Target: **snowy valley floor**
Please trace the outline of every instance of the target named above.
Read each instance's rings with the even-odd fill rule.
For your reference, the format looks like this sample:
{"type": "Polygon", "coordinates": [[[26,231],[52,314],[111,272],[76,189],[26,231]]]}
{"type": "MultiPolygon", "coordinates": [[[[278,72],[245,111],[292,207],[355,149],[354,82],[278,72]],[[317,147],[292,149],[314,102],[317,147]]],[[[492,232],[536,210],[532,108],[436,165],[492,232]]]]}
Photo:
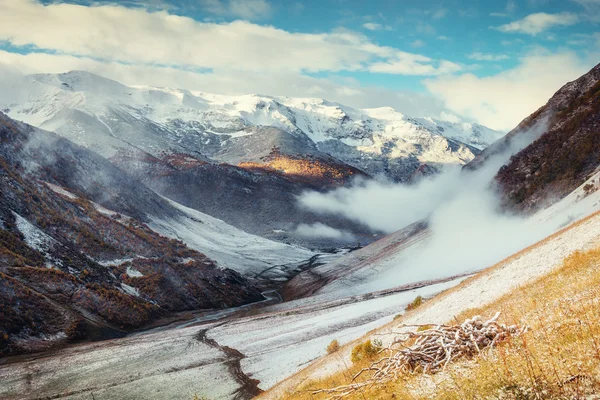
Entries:
{"type": "Polygon", "coordinates": [[[458,283],[461,279],[373,298],[369,296],[351,298],[341,301],[308,305],[300,300],[293,306],[279,312],[277,305],[256,311],[258,315],[226,319],[220,321],[129,336],[125,338],[77,345],[47,353],[13,358],[0,365],[0,398],[7,399],[61,398],[68,399],[111,399],[192,399],[195,394],[212,399],[249,398],[260,390],[265,390],[298,371],[323,354],[330,341],[335,338],[342,343],[351,341],[371,330],[389,322],[417,295],[430,296],[458,283]]]}

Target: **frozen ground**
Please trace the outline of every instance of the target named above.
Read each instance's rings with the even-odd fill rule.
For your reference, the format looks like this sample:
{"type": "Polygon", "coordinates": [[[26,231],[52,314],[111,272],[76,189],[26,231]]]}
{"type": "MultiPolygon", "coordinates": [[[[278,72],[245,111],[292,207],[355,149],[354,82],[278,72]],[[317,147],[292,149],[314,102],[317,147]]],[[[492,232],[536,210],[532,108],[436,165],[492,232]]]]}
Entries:
{"type": "Polygon", "coordinates": [[[454,281],[382,297],[362,300],[358,298],[348,299],[346,304],[325,303],[289,309],[270,313],[268,308],[259,315],[155,332],[102,342],[78,345],[50,353],[23,357],[0,366],[0,399],[56,398],[73,399],[130,399],[190,399],[196,394],[213,399],[250,398],[252,390],[247,386],[251,379],[260,379],[259,388],[266,389],[297,372],[316,358],[325,354],[325,347],[335,338],[342,344],[354,340],[369,331],[389,322],[417,295],[430,296],[458,282],[454,281]]]}

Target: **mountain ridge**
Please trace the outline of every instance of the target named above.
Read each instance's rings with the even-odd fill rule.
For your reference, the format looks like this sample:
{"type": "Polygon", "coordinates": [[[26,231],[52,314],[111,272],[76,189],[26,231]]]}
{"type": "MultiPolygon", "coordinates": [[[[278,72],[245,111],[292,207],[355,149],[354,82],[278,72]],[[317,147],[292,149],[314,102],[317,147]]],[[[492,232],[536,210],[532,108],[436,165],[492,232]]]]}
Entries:
{"type": "Polygon", "coordinates": [[[130,144],[153,154],[163,149],[214,156],[216,161],[227,161],[226,154],[211,154],[211,143],[224,148],[230,139],[240,139],[251,135],[253,127],[268,126],[282,130],[307,142],[296,154],[323,152],[371,175],[384,174],[395,180],[409,180],[409,174],[402,171],[386,171],[386,164],[400,163],[401,159],[414,157],[412,171],[422,164],[466,163],[479,151],[501,134],[477,124],[445,122],[431,118],[411,118],[390,108],[358,109],[316,98],[298,98],[251,95],[231,96],[210,94],[177,89],[135,86],[130,87],[81,70],[63,74],[45,74],[28,76],[13,85],[20,93],[13,99],[3,99],[2,106],[10,116],[58,133],[109,156],[119,140],[128,140],[130,144]],[[82,138],[82,130],[63,126],[76,123],[104,136],[105,144],[100,141],[85,143],[91,138],[82,138]],[[120,132],[124,120],[129,131],[126,135],[120,132]],[[147,129],[150,134],[145,136],[136,131],[147,129]],[[74,111],[83,112],[87,117],[72,114],[74,111]],[[331,142],[343,144],[334,147],[331,142]],[[189,139],[195,136],[193,144],[189,139]]]}
{"type": "Polygon", "coordinates": [[[589,178],[600,166],[600,134],[600,63],[587,73],[575,80],[564,85],[541,107],[524,120],[514,129],[479,155],[466,168],[480,168],[490,156],[496,154],[509,147],[513,142],[524,141],[526,145],[510,158],[507,164],[501,167],[493,180],[503,199],[502,203],[505,208],[520,212],[531,213],[553,204],[563,198],[589,178]]]}

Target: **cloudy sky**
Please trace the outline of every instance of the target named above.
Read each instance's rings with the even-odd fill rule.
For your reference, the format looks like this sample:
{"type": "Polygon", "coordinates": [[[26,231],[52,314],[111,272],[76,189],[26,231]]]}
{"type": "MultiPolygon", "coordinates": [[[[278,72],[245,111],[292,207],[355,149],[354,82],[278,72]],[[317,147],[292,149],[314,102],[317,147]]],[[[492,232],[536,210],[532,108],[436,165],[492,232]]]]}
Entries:
{"type": "Polygon", "coordinates": [[[16,73],[57,73],[76,69],[94,72],[127,84],[165,86],[225,94],[259,93],[269,95],[320,97],[358,107],[391,106],[409,115],[471,120],[497,129],[508,130],[540,106],[563,84],[578,77],[600,61],[600,0],[371,0],[144,0],[100,1],[0,0],[0,80],[16,73]]]}

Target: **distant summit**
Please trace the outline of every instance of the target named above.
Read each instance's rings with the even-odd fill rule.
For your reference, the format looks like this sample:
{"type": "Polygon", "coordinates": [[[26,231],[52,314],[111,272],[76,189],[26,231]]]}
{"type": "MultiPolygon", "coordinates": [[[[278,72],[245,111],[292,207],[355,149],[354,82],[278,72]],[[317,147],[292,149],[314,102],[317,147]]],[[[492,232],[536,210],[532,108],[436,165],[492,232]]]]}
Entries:
{"type": "Polygon", "coordinates": [[[83,71],[73,71],[68,73],[32,75],[14,83],[14,98],[4,99],[0,105],[11,117],[56,132],[109,158],[122,149],[141,150],[156,156],[164,151],[204,156],[221,163],[260,162],[260,157],[268,155],[274,146],[290,156],[320,155],[324,153],[369,175],[384,175],[396,181],[408,181],[423,164],[435,170],[449,164],[465,164],[483,149],[500,137],[500,133],[477,124],[448,122],[430,118],[411,118],[389,107],[361,110],[321,99],[278,97],[255,95],[225,96],[168,88],[132,87],[83,71]],[[260,127],[272,127],[284,132],[277,141],[265,140],[263,148],[258,148],[252,135],[260,127]],[[243,153],[243,147],[252,146],[254,155],[243,153]]]}

